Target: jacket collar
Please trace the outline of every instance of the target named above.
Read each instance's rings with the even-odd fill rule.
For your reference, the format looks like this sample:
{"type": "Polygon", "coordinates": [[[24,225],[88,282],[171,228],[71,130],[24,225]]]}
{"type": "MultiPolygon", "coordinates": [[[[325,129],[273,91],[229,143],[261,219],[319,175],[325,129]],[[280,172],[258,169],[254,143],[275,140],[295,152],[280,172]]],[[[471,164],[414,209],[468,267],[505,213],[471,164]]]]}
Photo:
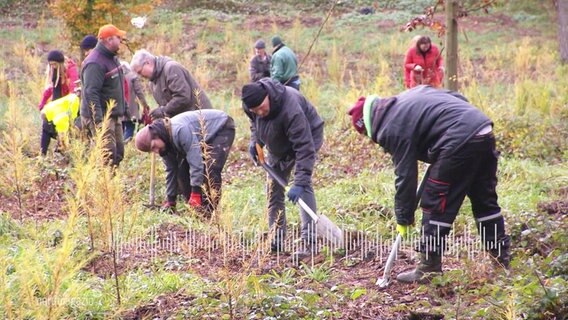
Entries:
{"type": "Polygon", "coordinates": [[[105,46],[100,42],[98,42],[96,46],[96,49],[103,55],[107,57],[112,59],[113,58],[116,56],[116,53],[111,51],[105,46]]]}

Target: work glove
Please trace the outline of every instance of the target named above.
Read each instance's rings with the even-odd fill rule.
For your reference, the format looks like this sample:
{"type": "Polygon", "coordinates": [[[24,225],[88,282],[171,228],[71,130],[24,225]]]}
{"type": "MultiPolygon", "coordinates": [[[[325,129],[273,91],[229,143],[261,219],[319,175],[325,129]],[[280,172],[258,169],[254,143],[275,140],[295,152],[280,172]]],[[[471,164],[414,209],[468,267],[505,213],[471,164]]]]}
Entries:
{"type": "Polygon", "coordinates": [[[153,121],[157,120],[158,119],[164,118],[165,116],[164,108],[162,107],[157,107],[150,112],[150,116],[153,121]]]}
{"type": "Polygon", "coordinates": [[[188,205],[192,207],[201,207],[202,205],[202,195],[201,188],[199,187],[192,187],[192,192],[191,190],[190,196],[188,200],[188,205]]]}
{"type": "Polygon", "coordinates": [[[410,230],[410,226],[408,225],[403,225],[397,224],[397,225],[396,229],[399,234],[404,238],[406,238],[408,235],[410,230]]]}
{"type": "Polygon", "coordinates": [[[415,64],[414,71],[420,72],[424,70],[423,67],[417,64],[416,66],[415,64]]]}
{"type": "Polygon", "coordinates": [[[165,201],[162,205],[160,209],[160,211],[170,214],[172,214],[176,212],[176,202],[174,201],[165,201]]]}
{"type": "Polygon", "coordinates": [[[288,198],[292,203],[296,204],[304,191],[304,187],[296,185],[293,185],[290,189],[287,194],[288,198]]]}
{"type": "Polygon", "coordinates": [[[149,113],[149,108],[144,108],[142,117],[141,121],[145,126],[151,124],[152,124],[152,119],[149,113]]]}
{"type": "Polygon", "coordinates": [[[253,141],[252,140],[249,144],[249,153],[251,156],[252,160],[256,166],[257,164],[258,166],[258,153],[256,149],[256,143],[253,141]]]}

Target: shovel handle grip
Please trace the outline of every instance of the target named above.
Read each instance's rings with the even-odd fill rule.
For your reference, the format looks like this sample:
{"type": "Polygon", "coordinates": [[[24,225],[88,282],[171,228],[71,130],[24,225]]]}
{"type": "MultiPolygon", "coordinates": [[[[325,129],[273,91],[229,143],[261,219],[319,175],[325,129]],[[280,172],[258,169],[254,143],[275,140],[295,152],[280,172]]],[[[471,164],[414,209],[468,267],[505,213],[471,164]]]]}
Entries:
{"type": "MultiPolygon", "coordinates": [[[[272,167],[265,163],[265,160],[263,150],[260,144],[256,143],[255,147],[257,152],[259,162],[264,169],[282,188],[286,188],[286,182],[275,172],[274,172],[272,167]]],[[[305,210],[316,223],[319,219],[318,215],[301,199],[299,199],[298,202],[301,207],[305,210]]]]}
{"type": "Polygon", "coordinates": [[[258,161],[262,164],[266,163],[265,162],[265,159],[263,149],[258,142],[257,144],[256,142],[255,146],[257,153],[258,161]]]}

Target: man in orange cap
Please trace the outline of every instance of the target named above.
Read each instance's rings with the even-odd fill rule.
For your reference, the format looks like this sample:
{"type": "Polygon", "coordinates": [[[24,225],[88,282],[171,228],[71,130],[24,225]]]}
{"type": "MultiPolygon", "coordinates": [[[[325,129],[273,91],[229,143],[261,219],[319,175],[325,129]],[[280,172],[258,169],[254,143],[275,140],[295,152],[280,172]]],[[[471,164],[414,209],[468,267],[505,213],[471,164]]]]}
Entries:
{"type": "Polygon", "coordinates": [[[103,135],[104,147],[107,152],[105,163],[117,167],[123,158],[124,152],[121,118],[124,114],[125,108],[124,87],[123,89],[124,78],[117,55],[120,44],[126,33],[113,25],[109,24],[101,27],[98,33],[98,43],[83,62],[81,74],[82,89],[81,110],[80,110],[82,126],[90,137],[94,137],[96,129],[101,128],[103,120],[108,119],[103,135]],[[108,118],[104,117],[108,112],[110,113],[108,118]]]}

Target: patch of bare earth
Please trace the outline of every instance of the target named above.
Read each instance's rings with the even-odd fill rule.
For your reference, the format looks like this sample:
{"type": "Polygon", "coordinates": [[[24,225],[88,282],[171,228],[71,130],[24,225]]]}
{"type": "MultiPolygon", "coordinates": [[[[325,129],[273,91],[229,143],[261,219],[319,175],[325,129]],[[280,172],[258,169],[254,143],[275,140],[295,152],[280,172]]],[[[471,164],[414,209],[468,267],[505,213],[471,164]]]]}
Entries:
{"type": "Polygon", "coordinates": [[[560,200],[558,200],[547,202],[540,202],[537,206],[538,211],[547,213],[551,215],[559,214],[562,215],[568,215],[568,187],[564,187],[554,192],[560,200]]]}
{"type": "MultiPolygon", "coordinates": [[[[188,272],[212,281],[222,281],[248,274],[266,274],[274,271],[279,273],[289,268],[298,269],[298,273],[302,275],[303,265],[314,267],[325,267],[330,269],[330,279],[324,282],[317,282],[307,277],[297,277],[296,290],[336,289],[341,290],[365,289],[366,293],[355,299],[347,299],[340,301],[323,299],[321,304],[342,314],[341,319],[442,319],[434,315],[416,310],[410,312],[394,312],[402,304],[420,305],[423,301],[432,306],[456,300],[458,295],[453,285],[434,286],[429,290],[417,290],[418,284],[402,284],[394,280],[396,274],[411,269],[417,262],[417,254],[408,246],[402,247],[392,272],[393,278],[388,288],[384,290],[379,289],[375,284],[378,278],[382,277],[386,261],[392,243],[387,241],[383,243],[363,238],[352,242],[346,253],[333,255],[333,259],[321,252],[315,252],[313,256],[298,262],[290,253],[296,250],[291,238],[287,240],[284,254],[271,254],[268,250],[268,244],[261,241],[252,241],[219,233],[206,234],[200,231],[190,230],[174,224],[162,224],[154,231],[147,234],[145,239],[136,240],[125,244],[117,249],[118,274],[122,274],[136,269],[153,270],[156,265],[163,265],[162,269],[178,272],[188,272]]],[[[124,317],[131,319],[138,317],[163,318],[190,307],[195,297],[182,292],[160,295],[150,302],[129,311],[124,317]]],[[[469,261],[480,265],[468,268],[474,270],[465,285],[467,290],[479,288],[493,279],[498,271],[493,269],[487,261],[479,262],[469,261]]],[[[106,252],[93,259],[84,269],[103,277],[111,277],[114,272],[111,253],[106,252]]],[[[448,256],[444,262],[444,270],[464,269],[463,257],[448,256]]]]}
{"type": "Polygon", "coordinates": [[[121,319],[129,320],[148,319],[168,319],[176,313],[176,311],[181,310],[190,306],[195,297],[184,293],[182,289],[178,292],[161,295],[155,298],[150,302],[125,313],[121,317],[121,319]]]}
{"type": "Polygon", "coordinates": [[[13,219],[32,219],[36,221],[41,220],[61,219],[65,218],[68,214],[65,209],[66,200],[65,199],[65,191],[69,182],[67,175],[60,170],[65,165],[56,163],[56,167],[49,170],[44,169],[40,171],[38,177],[31,184],[26,186],[19,192],[14,192],[8,195],[0,194],[0,203],[2,203],[2,210],[10,214],[13,219]]]}

